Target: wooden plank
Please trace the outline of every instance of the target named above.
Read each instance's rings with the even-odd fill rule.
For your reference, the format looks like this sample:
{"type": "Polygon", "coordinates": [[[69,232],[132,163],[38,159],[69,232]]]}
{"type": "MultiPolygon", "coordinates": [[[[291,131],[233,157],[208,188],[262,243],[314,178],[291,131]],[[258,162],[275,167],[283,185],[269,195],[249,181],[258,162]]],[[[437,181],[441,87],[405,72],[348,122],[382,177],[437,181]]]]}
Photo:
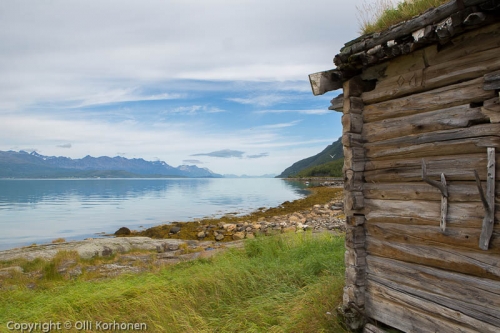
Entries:
{"type": "Polygon", "coordinates": [[[489,73],[484,76],[485,82],[483,88],[485,90],[499,90],[500,88],[500,71],[494,71],[496,72],[489,73]]]}
{"type": "Polygon", "coordinates": [[[460,105],[460,106],[428,112],[420,113],[403,117],[391,118],[364,124],[362,131],[363,140],[367,142],[374,142],[403,136],[443,130],[468,127],[474,124],[488,122],[488,117],[482,111],[480,107],[476,108],[472,108],[470,104],[460,105]]]}
{"type": "MultiPolygon", "coordinates": [[[[427,167],[427,174],[431,177],[435,178],[439,177],[441,172],[444,172],[448,180],[453,181],[475,181],[474,170],[479,171],[480,179],[486,179],[486,171],[487,157],[482,147],[479,153],[471,154],[449,155],[426,156],[425,160],[427,167]]],[[[403,159],[396,156],[394,159],[386,160],[375,160],[367,161],[364,165],[364,176],[367,183],[376,182],[405,182],[416,181],[420,182],[421,178],[421,158],[413,158],[403,159]]],[[[500,156],[497,156],[497,172],[500,168],[500,156]]]]}
{"type": "Polygon", "coordinates": [[[484,136],[491,136],[500,135],[500,124],[494,124],[488,123],[465,128],[455,128],[451,129],[404,136],[366,144],[364,146],[367,150],[367,152],[373,152],[382,147],[384,149],[401,148],[409,146],[414,146],[429,143],[435,143],[443,141],[446,141],[484,136]]]}
{"type": "Polygon", "coordinates": [[[366,276],[366,271],[365,267],[346,266],[345,279],[345,284],[348,285],[353,285],[359,287],[364,286],[365,284],[366,279],[365,274],[366,276]]]}
{"type": "Polygon", "coordinates": [[[384,78],[378,81],[374,90],[363,93],[362,97],[365,104],[370,104],[411,94],[418,93],[468,80],[472,80],[491,72],[500,69],[500,58],[497,56],[500,52],[500,48],[494,48],[483,52],[473,53],[463,57],[438,64],[422,69],[418,69],[414,71],[384,78]]]}
{"type": "MultiPolygon", "coordinates": [[[[483,137],[475,137],[435,142],[430,141],[422,144],[407,144],[403,146],[393,145],[388,146],[380,145],[365,145],[365,154],[368,159],[375,160],[375,159],[384,160],[394,159],[395,156],[402,159],[409,158],[427,158],[430,156],[438,156],[448,154],[452,155],[461,154],[472,154],[484,151],[484,148],[489,147],[500,148],[500,137],[496,136],[485,136],[483,137]]],[[[468,133],[456,133],[456,137],[468,133]]],[[[445,135],[440,138],[444,139],[445,135]]]]}
{"type": "MultiPolygon", "coordinates": [[[[448,208],[448,192],[446,192],[446,197],[443,193],[441,196],[441,212],[440,227],[442,233],[446,232],[446,223],[448,208]]],[[[443,173],[441,173],[441,183],[444,188],[448,191],[448,189],[445,177],[443,173]]]]}
{"type": "Polygon", "coordinates": [[[488,100],[485,101],[483,107],[481,107],[481,111],[485,116],[489,118],[491,123],[500,123],[500,99],[496,97],[495,98],[488,100]]]}
{"type": "Polygon", "coordinates": [[[369,324],[366,324],[363,330],[363,333],[386,333],[388,332],[374,325],[367,323],[369,324]]]}
{"type": "Polygon", "coordinates": [[[345,192],[345,208],[349,210],[360,210],[364,208],[364,199],[363,195],[361,191],[348,191],[350,192],[345,192]]]}
{"type": "Polygon", "coordinates": [[[441,269],[453,272],[500,281],[500,277],[499,256],[484,251],[476,252],[448,247],[438,244],[434,246],[416,244],[400,243],[392,241],[384,241],[367,234],[365,244],[368,255],[378,256],[441,269]]]}
{"type": "Polygon", "coordinates": [[[366,298],[365,307],[367,316],[404,332],[421,332],[468,333],[477,332],[477,331],[448,320],[439,316],[439,312],[432,312],[420,309],[421,305],[416,307],[412,304],[419,301],[414,299],[410,296],[406,296],[393,292],[388,294],[384,288],[377,287],[372,281],[366,293],[366,298]]]}
{"type": "Polygon", "coordinates": [[[363,147],[364,143],[364,141],[362,138],[361,134],[348,132],[350,133],[344,133],[342,136],[342,142],[343,146],[348,147],[363,147]]]}
{"type": "MultiPolygon", "coordinates": [[[[500,59],[498,55],[500,52],[500,47],[495,48],[480,52],[470,54],[457,59],[447,61],[443,63],[428,67],[425,71],[425,87],[428,88],[447,85],[466,80],[473,79],[491,72],[500,69],[500,59]]],[[[498,43],[500,43],[500,35],[497,35],[498,43]]]]}
{"type": "MultiPolygon", "coordinates": [[[[365,212],[365,219],[371,223],[380,222],[422,225],[438,225],[440,214],[440,201],[435,201],[415,200],[411,201],[370,199],[364,198],[365,212]]],[[[450,227],[467,228],[473,228],[480,229],[484,215],[483,207],[481,202],[450,202],[448,210],[447,223],[450,227]]],[[[495,218],[498,219],[500,214],[496,208],[495,218]]],[[[500,231],[500,227],[495,225],[495,229],[500,231]]]]}
{"type": "MultiPolygon", "coordinates": [[[[435,321],[439,328],[431,331],[426,328],[420,327],[418,332],[483,332],[494,333],[498,332],[498,326],[486,323],[462,312],[451,309],[448,306],[437,303],[437,301],[447,301],[443,297],[438,298],[429,293],[422,292],[422,294],[418,294],[419,290],[406,286],[403,287],[389,280],[382,278],[377,278],[373,280],[368,280],[366,289],[368,294],[379,295],[385,298],[395,300],[403,303],[411,309],[420,311],[428,316],[438,316],[435,321]]],[[[488,317],[484,315],[478,315],[482,317],[488,317]]],[[[477,311],[472,313],[477,315],[477,311]]],[[[414,329],[410,331],[416,332],[414,329]]]]}
{"type": "Polygon", "coordinates": [[[458,59],[473,53],[480,52],[495,48],[500,47],[500,24],[498,23],[470,31],[453,38],[449,44],[445,47],[440,48],[439,53],[437,50],[437,45],[433,45],[425,49],[426,53],[426,63],[431,66],[458,59]]]}
{"type": "Polygon", "coordinates": [[[343,89],[344,95],[346,98],[353,97],[357,97],[361,96],[361,95],[365,89],[366,85],[366,81],[363,81],[360,76],[356,76],[343,83],[343,89]]]}
{"type": "MultiPolygon", "coordinates": [[[[368,255],[365,260],[367,261],[366,272],[369,279],[375,276],[382,277],[401,285],[408,285],[416,289],[431,293],[437,296],[443,296],[459,303],[462,308],[472,308],[483,313],[487,316],[484,321],[499,326],[500,314],[500,283],[491,280],[448,271],[440,269],[409,263],[402,261],[368,255]]],[[[454,304],[449,304],[449,308],[454,308],[454,304]]],[[[465,310],[466,315],[469,311],[465,310]]]]}
{"type": "Polygon", "coordinates": [[[348,98],[344,98],[343,111],[345,113],[352,113],[361,114],[363,110],[364,106],[364,104],[361,98],[359,97],[350,97],[348,98]]]}
{"type": "Polygon", "coordinates": [[[363,174],[362,170],[358,171],[356,171],[352,169],[346,169],[348,170],[344,170],[344,189],[347,191],[362,191],[363,189],[364,183],[363,178],[363,174]]]}
{"type": "Polygon", "coordinates": [[[424,79],[424,69],[420,69],[415,71],[394,76],[384,78],[378,81],[374,90],[362,94],[362,97],[365,104],[370,104],[384,101],[413,93],[425,91],[434,88],[432,87],[426,88],[426,83],[424,79]]]}
{"type": "MultiPolygon", "coordinates": [[[[368,220],[365,225],[367,235],[369,235],[380,240],[394,242],[399,242],[409,244],[423,245],[460,248],[464,250],[469,249],[475,252],[480,252],[477,245],[479,242],[481,231],[479,228],[468,228],[452,227],[448,226],[444,232],[440,232],[439,220],[437,218],[433,225],[408,225],[396,223],[376,223],[368,220]]],[[[497,236],[492,243],[490,253],[496,255],[500,259],[500,241],[497,236]]]]}
{"type": "Polygon", "coordinates": [[[343,107],[344,101],[343,94],[339,94],[339,95],[331,100],[331,104],[329,108],[327,109],[341,112],[343,112],[343,107]]]}
{"type": "MultiPolygon", "coordinates": [[[[363,194],[366,199],[405,200],[403,201],[416,200],[439,201],[441,197],[441,194],[439,190],[426,184],[414,182],[390,183],[374,183],[366,182],[363,187],[363,194]]],[[[449,202],[480,202],[477,187],[472,181],[470,182],[462,182],[448,183],[449,202]]],[[[496,195],[500,197],[499,189],[496,190],[496,195]]]]}
{"type": "Polygon", "coordinates": [[[470,103],[483,101],[497,96],[493,91],[483,91],[484,78],[482,77],[476,79],[413,95],[406,97],[364,106],[363,113],[363,119],[365,123],[391,118],[407,116],[419,113],[449,108],[470,103]]]}
{"type": "Polygon", "coordinates": [[[459,10],[459,7],[456,0],[453,0],[445,4],[430,10],[419,16],[414,19],[396,25],[384,31],[377,35],[377,38],[373,38],[360,42],[354,42],[346,44],[346,46],[350,46],[352,49],[359,50],[365,49],[366,50],[370,49],[376,46],[398,38],[405,35],[408,35],[424,26],[437,23],[448,17],[459,10]],[[360,46],[356,45],[360,43],[360,46]]]}
{"type": "Polygon", "coordinates": [[[356,215],[352,216],[346,217],[346,224],[350,226],[359,226],[364,224],[365,223],[365,219],[364,215],[356,215]]]}
{"type": "Polygon", "coordinates": [[[343,126],[343,133],[348,133],[346,132],[355,133],[361,133],[363,125],[363,122],[362,115],[353,113],[347,113],[342,116],[342,117],[341,121],[343,126]]]}
{"type": "Polygon", "coordinates": [[[484,207],[485,209],[485,216],[482,223],[482,230],[479,243],[479,247],[484,250],[488,250],[491,238],[493,231],[495,216],[495,181],[496,177],[495,166],[495,148],[488,148],[487,151],[488,158],[487,171],[487,178],[486,203],[488,207],[484,207]]]}
{"type": "Polygon", "coordinates": [[[343,85],[341,79],[341,74],[338,70],[331,70],[310,74],[309,79],[313,94],[316,96],[321,95],[329,91],[340,89],[343,85]]]}
{"type": "Polygon", "coordinates": [[[365,153],[363,148],[359,147],[343,147],[344,159],[344,168],[347,169],[352,169],[353,163],[358,162],[364,162],[365,158],[365,153]]]}

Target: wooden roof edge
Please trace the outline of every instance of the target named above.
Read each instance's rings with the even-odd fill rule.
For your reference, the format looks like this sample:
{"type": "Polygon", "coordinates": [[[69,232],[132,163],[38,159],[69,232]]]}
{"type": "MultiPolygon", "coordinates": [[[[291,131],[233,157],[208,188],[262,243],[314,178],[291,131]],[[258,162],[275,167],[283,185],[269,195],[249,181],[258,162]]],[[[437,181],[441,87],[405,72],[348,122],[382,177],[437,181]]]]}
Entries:
{"type": "Polygon", "coordinates": [[[407,21],[397,24],[382,32],[362,36],[347,43],[334,58],[335,69],[309,75],[312,90],[314,95],[320,95],[326,92],[338,89],[342,87],[343,82],[361,73],[363,69],[411,52],[434,43],[445,44],[453,37],[471,29],[498,22],[500,17],[500,0],[453,0],[436,8],[432,8],[426,12],[407,21]]]}

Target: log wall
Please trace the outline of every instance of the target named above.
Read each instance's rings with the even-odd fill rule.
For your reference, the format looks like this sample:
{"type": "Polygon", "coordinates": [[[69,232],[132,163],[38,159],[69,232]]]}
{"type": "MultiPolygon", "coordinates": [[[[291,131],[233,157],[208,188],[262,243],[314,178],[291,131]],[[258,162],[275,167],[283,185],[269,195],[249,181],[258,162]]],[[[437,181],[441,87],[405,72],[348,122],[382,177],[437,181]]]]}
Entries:
{"type": "Polygon", "coordinates": [[[381,322],[406,332],[500,332],[500,187],[494,177],[500,168],[500,22],[461,34],[444,46],[432,45],[404,56],[397,57],[379,67],[374,88],[360,81],[363,74],[344,82],[344,95],[332,101],[332,109],[341,110],[339,103],[343,103],[343,126],[345,198],[345,211],[347,219],[346,252],[346,285],[344,293],[344,307],[365,315],[354,320],[354,313],[350,317],[352,329],[368,321],[366,332],[376,331],[377,322],[381,322]],[[490,197],[494,225],[490,228],[491,240],[485,249],[479,245],[488,226],[487,215],[488,199],[481,196],[476,173],[486,198],[490,197]],[[444,174],[446,193],[422,179],[424,163],[426,176],[431,182],[440,183],[444,174]],[[496,158],[487,157],[488,148],[496,148],[496,158]],[[446,225],[439,224],[444,214],[446,225]]]}

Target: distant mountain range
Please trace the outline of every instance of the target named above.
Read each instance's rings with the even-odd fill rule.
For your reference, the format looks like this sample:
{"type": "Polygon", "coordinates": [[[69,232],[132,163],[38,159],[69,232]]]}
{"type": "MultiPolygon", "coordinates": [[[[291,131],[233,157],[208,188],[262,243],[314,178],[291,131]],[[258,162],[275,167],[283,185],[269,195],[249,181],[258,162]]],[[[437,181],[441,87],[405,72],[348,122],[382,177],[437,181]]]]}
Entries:
{"type": "Polygon", "coordinates": [[[297,176],[310,176],[321,175],[322,168],[318,168],[322,165],[324,170],[328,170],[328,176],[341,176],[341,172],[343,161],[343,146],[340,137],[338,140],[329,145],[321,152],[315,155],[299,161],[284,170],[277,178],[285,178],[297,176]],[[340,166],[340,172],[339,169],[339,164],[340,166]]]}
{"type": "Polygon", "coordinates": [[[93,178],[143,178],[166,177],[211,178],[223,178],[224,176],[215,173],[206,168],[202,168],[192,165],[182,165],[177,167],[173,167],[162,161],[147,161],[143,159],[129,159],[122,157],[96,157],[87,156],[81,159],[73,159],[65,157],[45,156],[34,152],[30,153],[23,151],[0,151],[0,178],[93,178]]]}

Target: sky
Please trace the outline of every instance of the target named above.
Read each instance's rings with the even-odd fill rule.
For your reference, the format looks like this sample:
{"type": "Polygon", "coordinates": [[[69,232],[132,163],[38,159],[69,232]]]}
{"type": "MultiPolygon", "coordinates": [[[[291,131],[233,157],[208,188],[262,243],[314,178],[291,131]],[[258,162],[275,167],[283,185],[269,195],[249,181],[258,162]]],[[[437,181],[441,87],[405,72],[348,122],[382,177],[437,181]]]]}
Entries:
{"type": "Polygon", "coordinates": [[[197,165],[221,174],[253,175],[278,174],[296,161],[316,154],[341,136],[340,113],[327,110],[331,100],[342,91],[330,92],[322,96],[313,96],[308,79],[309,74],[334,68],[333,58],[345,43],[359,36],[359,25],[356,14],[358,1],[322,0],[135,0],[52,1],[2,0],[0,4],[0,150],[35,151],[43,155],[79,158],[89,155],[161,160],[175,167],[182,164],[197,165]]]}

